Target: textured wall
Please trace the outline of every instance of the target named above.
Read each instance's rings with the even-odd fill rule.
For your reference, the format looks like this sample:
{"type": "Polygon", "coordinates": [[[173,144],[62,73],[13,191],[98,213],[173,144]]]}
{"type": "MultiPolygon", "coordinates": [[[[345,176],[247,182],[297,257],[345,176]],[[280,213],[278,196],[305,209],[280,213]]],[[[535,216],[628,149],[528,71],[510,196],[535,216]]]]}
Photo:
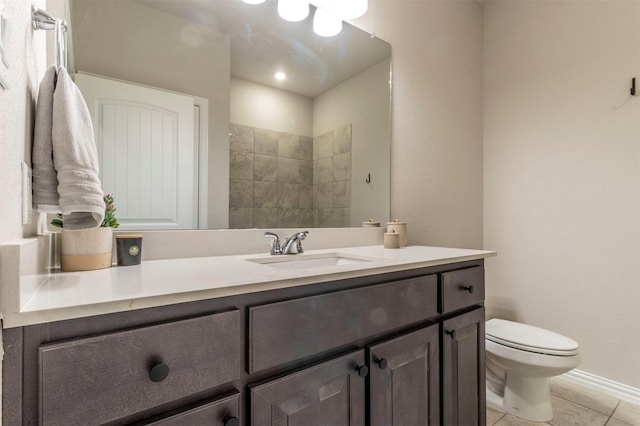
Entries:
{"type": "Polygon", "coordinates": [[[629,97],[630,80],[640,72],[640,1],[570,1],[550,2],[528,1],[492,1],[485,5],[484,73],[485,247],[498,250],[498,258],[487,260],[487,302],[489,314],[512,318],[563,333],[580,342],[583,361],[580,370],[635,387],[640,387],[640,108],[640,97],[629,97]]]}
{"type": "MultiPolygon", "coordinates": [[[[0,243],[35,234],[35,225],[22,226],[21,162],[24,161],[30,165],[31,158],[30,154],[38,84],[46,66],[46,34],[42,31],[34,32],[31,27],[31,2],[16,0],[5,0],[4,3],[8,17],[12,26],[12,36],[9,47],[10,68],[9,73],[9,90],[0,88],[0,160],[3,164],[0,168],[0,204],[2,208],[2,218],[0,222],[0,243]]],[[[39,7],[44,7],[44,0],[32,2],[39,7]]]]}

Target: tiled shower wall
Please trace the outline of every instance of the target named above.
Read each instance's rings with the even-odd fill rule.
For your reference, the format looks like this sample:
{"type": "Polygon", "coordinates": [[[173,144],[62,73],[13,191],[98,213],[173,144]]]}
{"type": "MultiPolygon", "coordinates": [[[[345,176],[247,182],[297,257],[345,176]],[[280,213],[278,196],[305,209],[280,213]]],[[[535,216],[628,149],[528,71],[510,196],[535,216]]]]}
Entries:
{"type": "Polygon", "coordinates": [[[315,227],[350,227],[351,185],[351,124],[314,138],[313,153],[313,215],[315,227]]]}
{"type": "Polygon", "coordinates": [[[309,227],[316,226],[328,227],[349,226],[351,150],[351,126],[314,138],[240,125],[231,123],[230,144],[230,173],[229,228],[309,227]]]}
{"type": "Polygon", "coordinates": [[[235,124],[231,123],[230,144],[230,173],[229,228],[249,228],[296,227],[313,226],[313,207],[312,203],[313,185],[313,138],[235,124]]]}

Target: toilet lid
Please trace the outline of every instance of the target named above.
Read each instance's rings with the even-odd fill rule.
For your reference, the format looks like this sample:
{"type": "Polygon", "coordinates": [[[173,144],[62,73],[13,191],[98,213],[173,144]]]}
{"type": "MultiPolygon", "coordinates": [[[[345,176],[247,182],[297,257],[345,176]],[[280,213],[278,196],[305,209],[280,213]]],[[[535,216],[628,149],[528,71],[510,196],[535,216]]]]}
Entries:
{"type": "Polygon", "coordinates": [[[560,334],[536,327],[520,323],[499,319],[491,319],[485,323],[485,330],[486,338],[496,343],[515,348],[544,354],[568,356],[577,354],[579,345],[576,341],[560,334]]]}

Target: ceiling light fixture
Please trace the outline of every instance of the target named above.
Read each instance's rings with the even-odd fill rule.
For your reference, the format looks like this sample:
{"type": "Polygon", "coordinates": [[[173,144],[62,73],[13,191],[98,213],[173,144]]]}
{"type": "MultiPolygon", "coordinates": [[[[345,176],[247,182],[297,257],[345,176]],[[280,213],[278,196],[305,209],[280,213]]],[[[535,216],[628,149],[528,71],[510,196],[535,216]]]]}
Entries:
{"type": "Polygon", "coordinates": [[[286,79],[286,74],[284,72],[280,71],[277,71],[274,76],[277,80],[282,81],[286,79]]]}
{"type": "Polygon", "coordinates": [[[317,8],[314,15],[313,24],[313,29],[316,34],[323,37],[330,37],[334,36],[338,34],[342,31],[342,20],[335,16],[322,9],[317,8]]]}
{"type": "Polygon", "coordinates": [[[241,0],[244,2],[248,4],[255,5],[259,4],[264,3],[265,0],[241,0]]]}
{"type": "Polygon", "coordinates": [[[288,21],[293,22],[297,22],[305,19],[309,14],[309,2],[302,0],[278,0],[278,13],[281,18],[288,21]]]}

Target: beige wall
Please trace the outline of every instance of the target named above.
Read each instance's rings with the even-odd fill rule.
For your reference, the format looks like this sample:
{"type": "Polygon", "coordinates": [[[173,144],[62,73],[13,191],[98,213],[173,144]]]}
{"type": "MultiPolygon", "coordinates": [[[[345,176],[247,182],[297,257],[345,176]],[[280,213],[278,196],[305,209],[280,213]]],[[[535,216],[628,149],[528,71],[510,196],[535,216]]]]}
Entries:
{"type": "Polygon", "coordinates": [[[361,226],[361,222],[372,218],[383,223],[389,220],[390,208],[388,195],[390,191],[390,119],[389,115],[390,101],[388,86],[390,67],[390,60],[385,60],[316,97],[313,102],[313,135],[319,136],[345,125],[351,125],[352,147],[350,221],[352,226],[361,226]],[[364,179],[371,173],[371,183],[367,184],[364,179]]]}
{"type": "Polygon", "coordinates": [[[230,111],[231,123],[295,134],[305,136],[312,136],[313,103],[311,99],[307,97],[238,78],[232,76],[230,87],[230,111]]]}
{"type": "Polygon", "coordinates": [[[482,248],[482,36],[483,26],[482,5],[476,1],[424,0],[370,0],[369,12],[353,23],[392,44],[393,78],[391,172],[391,216],[408,222],[408,237],[411,244],[476,248],[482,248]]]}
{"type": "Polygon", "coordinates": [[[554,1],[493,1],[485,4],[484,71],[484,246],[498,251],[498,257],[487,261],[487,302],[489,314],[511,318],[566,334],[580,343],[583,360],[580,370],[638,388],[640,384],[640,136],[640,97],[629,97],[630,78],[640,76],[640,1],[554,1]]]}

